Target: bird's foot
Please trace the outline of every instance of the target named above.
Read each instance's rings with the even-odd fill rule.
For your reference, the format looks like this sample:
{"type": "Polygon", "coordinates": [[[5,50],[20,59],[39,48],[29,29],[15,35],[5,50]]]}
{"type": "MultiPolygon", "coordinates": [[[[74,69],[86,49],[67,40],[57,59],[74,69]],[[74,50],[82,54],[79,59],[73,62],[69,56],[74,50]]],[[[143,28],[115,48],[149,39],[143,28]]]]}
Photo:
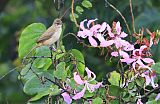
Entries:
{"type": "Polygon", "coordinates": [[[55,47],[51,46],[49,47],[51,51],[55,51],[56,52],[57,51],[55,47]]]}

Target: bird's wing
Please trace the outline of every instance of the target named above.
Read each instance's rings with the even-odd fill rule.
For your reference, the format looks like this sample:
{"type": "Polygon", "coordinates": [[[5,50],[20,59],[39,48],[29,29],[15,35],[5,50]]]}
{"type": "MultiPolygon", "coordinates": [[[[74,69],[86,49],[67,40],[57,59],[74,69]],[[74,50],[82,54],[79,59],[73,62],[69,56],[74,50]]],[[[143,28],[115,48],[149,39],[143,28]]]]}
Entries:
{"type": "Polygon", "coordinates": [[[55,31],[53,27],[52,26],[49,28],[38,38],[37,43],[39,43],[47,40],[50,39],[55,31]]]}

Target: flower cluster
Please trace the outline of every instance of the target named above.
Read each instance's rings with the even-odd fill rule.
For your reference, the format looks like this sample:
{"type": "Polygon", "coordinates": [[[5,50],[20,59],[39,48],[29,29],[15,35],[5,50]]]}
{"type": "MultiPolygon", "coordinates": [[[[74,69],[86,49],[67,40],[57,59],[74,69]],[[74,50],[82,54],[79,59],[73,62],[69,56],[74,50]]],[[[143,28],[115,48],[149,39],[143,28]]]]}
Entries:
{"type": "Polygon", "coordinates": [[[67,104],[71,104],[72,103],[72,99],[76,100],[82,98],[84,95],[86,90],[87,90],[91,93],[93,93],[95,90],[96,89],[100,88],[102,86],[102,82],[97,82],[99,83],[93,84],[90,82],[95,81],[96,75],[86,67],[85,70],[87,74],[87,79],[82,79],[80,75],[79,76],[78,72],[74,72],[73,77],[74,75],[74,80],[78,86],[84,86],[82,90],[79,92],[78,91],[74,89],[74,96],[71,97],[67,92],[62,93],[61,95],[63,96],[64,100],[67,104]]]}
{"type": "MultiPolygon", "coordinates": [[[[142,36],[142,34],[137,34],[137,40],[135,43],[140,45],[140,48],[135,48],[134,45],[124,39],[124,38],[128,36],[122,29],[119,21],[117,22],[113,22],[112,27],[110,27],[110,25],[105,22],[104,22],[101,24],[95,24],[95,22],[97,19],[90,20],[84,19],[80,24],[80,29],[77,35],[79,37],[83,38],[87,38],[92,47],[106,47],[112,49],[111,56],[116,57],[120,57],[120,61],[123,63],[125,63],[130,66],[132,67],[130,67],[135,73],[135,75],[137,75],[141,77],[144,77],[146,82],[146,86],[150,84],[150,82],[153,88],[159,87],[158,86],[158,84],[154,84],[154,80],[156,76],[155,72],[152,71],[151,65],[155,64],[154,60],[147,56],[150,49],[150,47],[154,44],[152,43],[157,44],[157,42],[155,38],[156,37],[156,33],[155,32],[151,33],[148,29],[147,32],[149,33],[150,37],[150,41],[147,40],[147,38],[143,38],[141,41],[138,36],[142,36]],[[143,40],[143,44],[142,42],[143,40]]],[[[85,91],[88,85],[87,83],[82,82],[81,83],[77,75],[77,80],[75,77],[76,82],[81,85],[81,84],[85,84],[85,86],[86,86],[81,93],[85,91]]],[[[155,98],[158,99],[159,99],[160,94],[155,98]]],[[[139,99],[138,102],[141,102],[141,99],[139,99]]],[[[76,77],[76,72],[75,75],[76,77]]],[[[79,97],[74,97],[77,98],[79,97]]]]}
{"type": "MultiPolygon", "coordinates": [[[[133,69],[137,69],[136,68],[137,65],[139,70],[141,68],[146,68],[150,70],[152,69],[147,65],[150,64],[150,65],[154,64],[154,60],[150,58],[145,58],[146,54],[146,53],[149,49],[149,47],[145,45],[141,46],[139,49],[135,49],[134,47],[135,46],[131,44],[127,41],[123,39],[128,36],[122,29],[120,25],[120,22],[113,22],[112,27],[112,28],[105,22],[101,23],[103,24],[98,24],[92,25],[90,24],[94,24],[94,20],[95,21],[98,19],[89,20],[88,23],[86,18],[85,20],[80,23],[80,30],[77,35],[79,37],[84,38],[88,38],[88,39],[90,43],[93,47],[97,47],[98,45],[98,43],[100,43],[99,46],[102,47],[107,47],[111,46],[114,47],[114,51],[111,54],[112,56],[117,57],[121,56],[121,62],[124,62],[131,65],[133,69]],[[130,55],[126,52],[130,52],[128,51],[132,51],[132,54],[130,55]],[[87,26],[85,28],[85,22],[87,22],[87,26]],[[98,42],[96,41],[97,39],[98,41],[98,42]]],[[[149,44],[152,44],[153,36],[152,37],[150,40],[151,43],[149,44]]]]}

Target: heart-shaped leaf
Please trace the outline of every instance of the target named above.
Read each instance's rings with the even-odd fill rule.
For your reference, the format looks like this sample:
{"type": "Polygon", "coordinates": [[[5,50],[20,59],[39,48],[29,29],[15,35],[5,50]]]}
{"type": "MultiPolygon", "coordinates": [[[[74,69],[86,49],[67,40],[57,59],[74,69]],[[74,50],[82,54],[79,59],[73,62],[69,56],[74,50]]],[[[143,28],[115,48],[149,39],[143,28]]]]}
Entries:
{"type": "Polygon", "coordinates": [[[26,54],[27,56],[27,52],[28,54],[30,50],[36,45],[36,41],[41,34],[46,31],[46,27],[41,23],[34,23],[28,26],[22,31],[19,41],[18,53],[20,58],[22,59],[26,54]]]}

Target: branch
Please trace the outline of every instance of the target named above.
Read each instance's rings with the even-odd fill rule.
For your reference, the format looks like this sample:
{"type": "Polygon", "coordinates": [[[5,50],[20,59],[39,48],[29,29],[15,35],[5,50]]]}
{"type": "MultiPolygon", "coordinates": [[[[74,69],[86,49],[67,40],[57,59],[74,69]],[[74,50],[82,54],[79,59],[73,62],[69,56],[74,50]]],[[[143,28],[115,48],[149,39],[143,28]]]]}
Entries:
{"type": "Polygon", "coordinates": [[[63,90],[65,91],[63,92],[66,92],[70,94],[72,93],[70,92],[65,89],[60,85],[56,82],[55,82],[50,79],[46,77],[44,77],[45,79],[51,82],[59,87],[63,90]]]}
{"type": "Polygon", "coordinates": [[[153,89],[142,96],[140,97],[143,98],[144,98],[148,96],[154,92],[155,91],[160,89],[160,86],[156,87],[158,88],[153,89]]]}
{"type": "Polygon", "coordinates": [[[117,8],[107,1],[106,1],[111,8],[112,8],[121,16],[124,21],[126,26],[129,33],[130,34],[131,34],[130,29],[125,18],[122,14],[117,8]]]}
{"type": "Polygon", "coordinates": [[[1,80],[9,74],[16,70],[16,69],[22,67],[21,66],[17,67],[16,67],[12,69],[9,69],[11,70],[6,73],[1,77],[0,76],[0,80],[1,80]]]}
{"type": "Polygon", "coordinates": [[[130,10],[132,18],[132,24],[133,32],[136,33],[135,29],[135,25],[133,12],[132,5],[132,0],[129,0],[130,4],[130,10]]]}
{"type": "Polygon", "coordinates": [[[72,0],[71,10],[73,19],[75,23],[76,27],[80,27],[79,26],[76,19],[74,15],[74,0],[72,0]]]}

